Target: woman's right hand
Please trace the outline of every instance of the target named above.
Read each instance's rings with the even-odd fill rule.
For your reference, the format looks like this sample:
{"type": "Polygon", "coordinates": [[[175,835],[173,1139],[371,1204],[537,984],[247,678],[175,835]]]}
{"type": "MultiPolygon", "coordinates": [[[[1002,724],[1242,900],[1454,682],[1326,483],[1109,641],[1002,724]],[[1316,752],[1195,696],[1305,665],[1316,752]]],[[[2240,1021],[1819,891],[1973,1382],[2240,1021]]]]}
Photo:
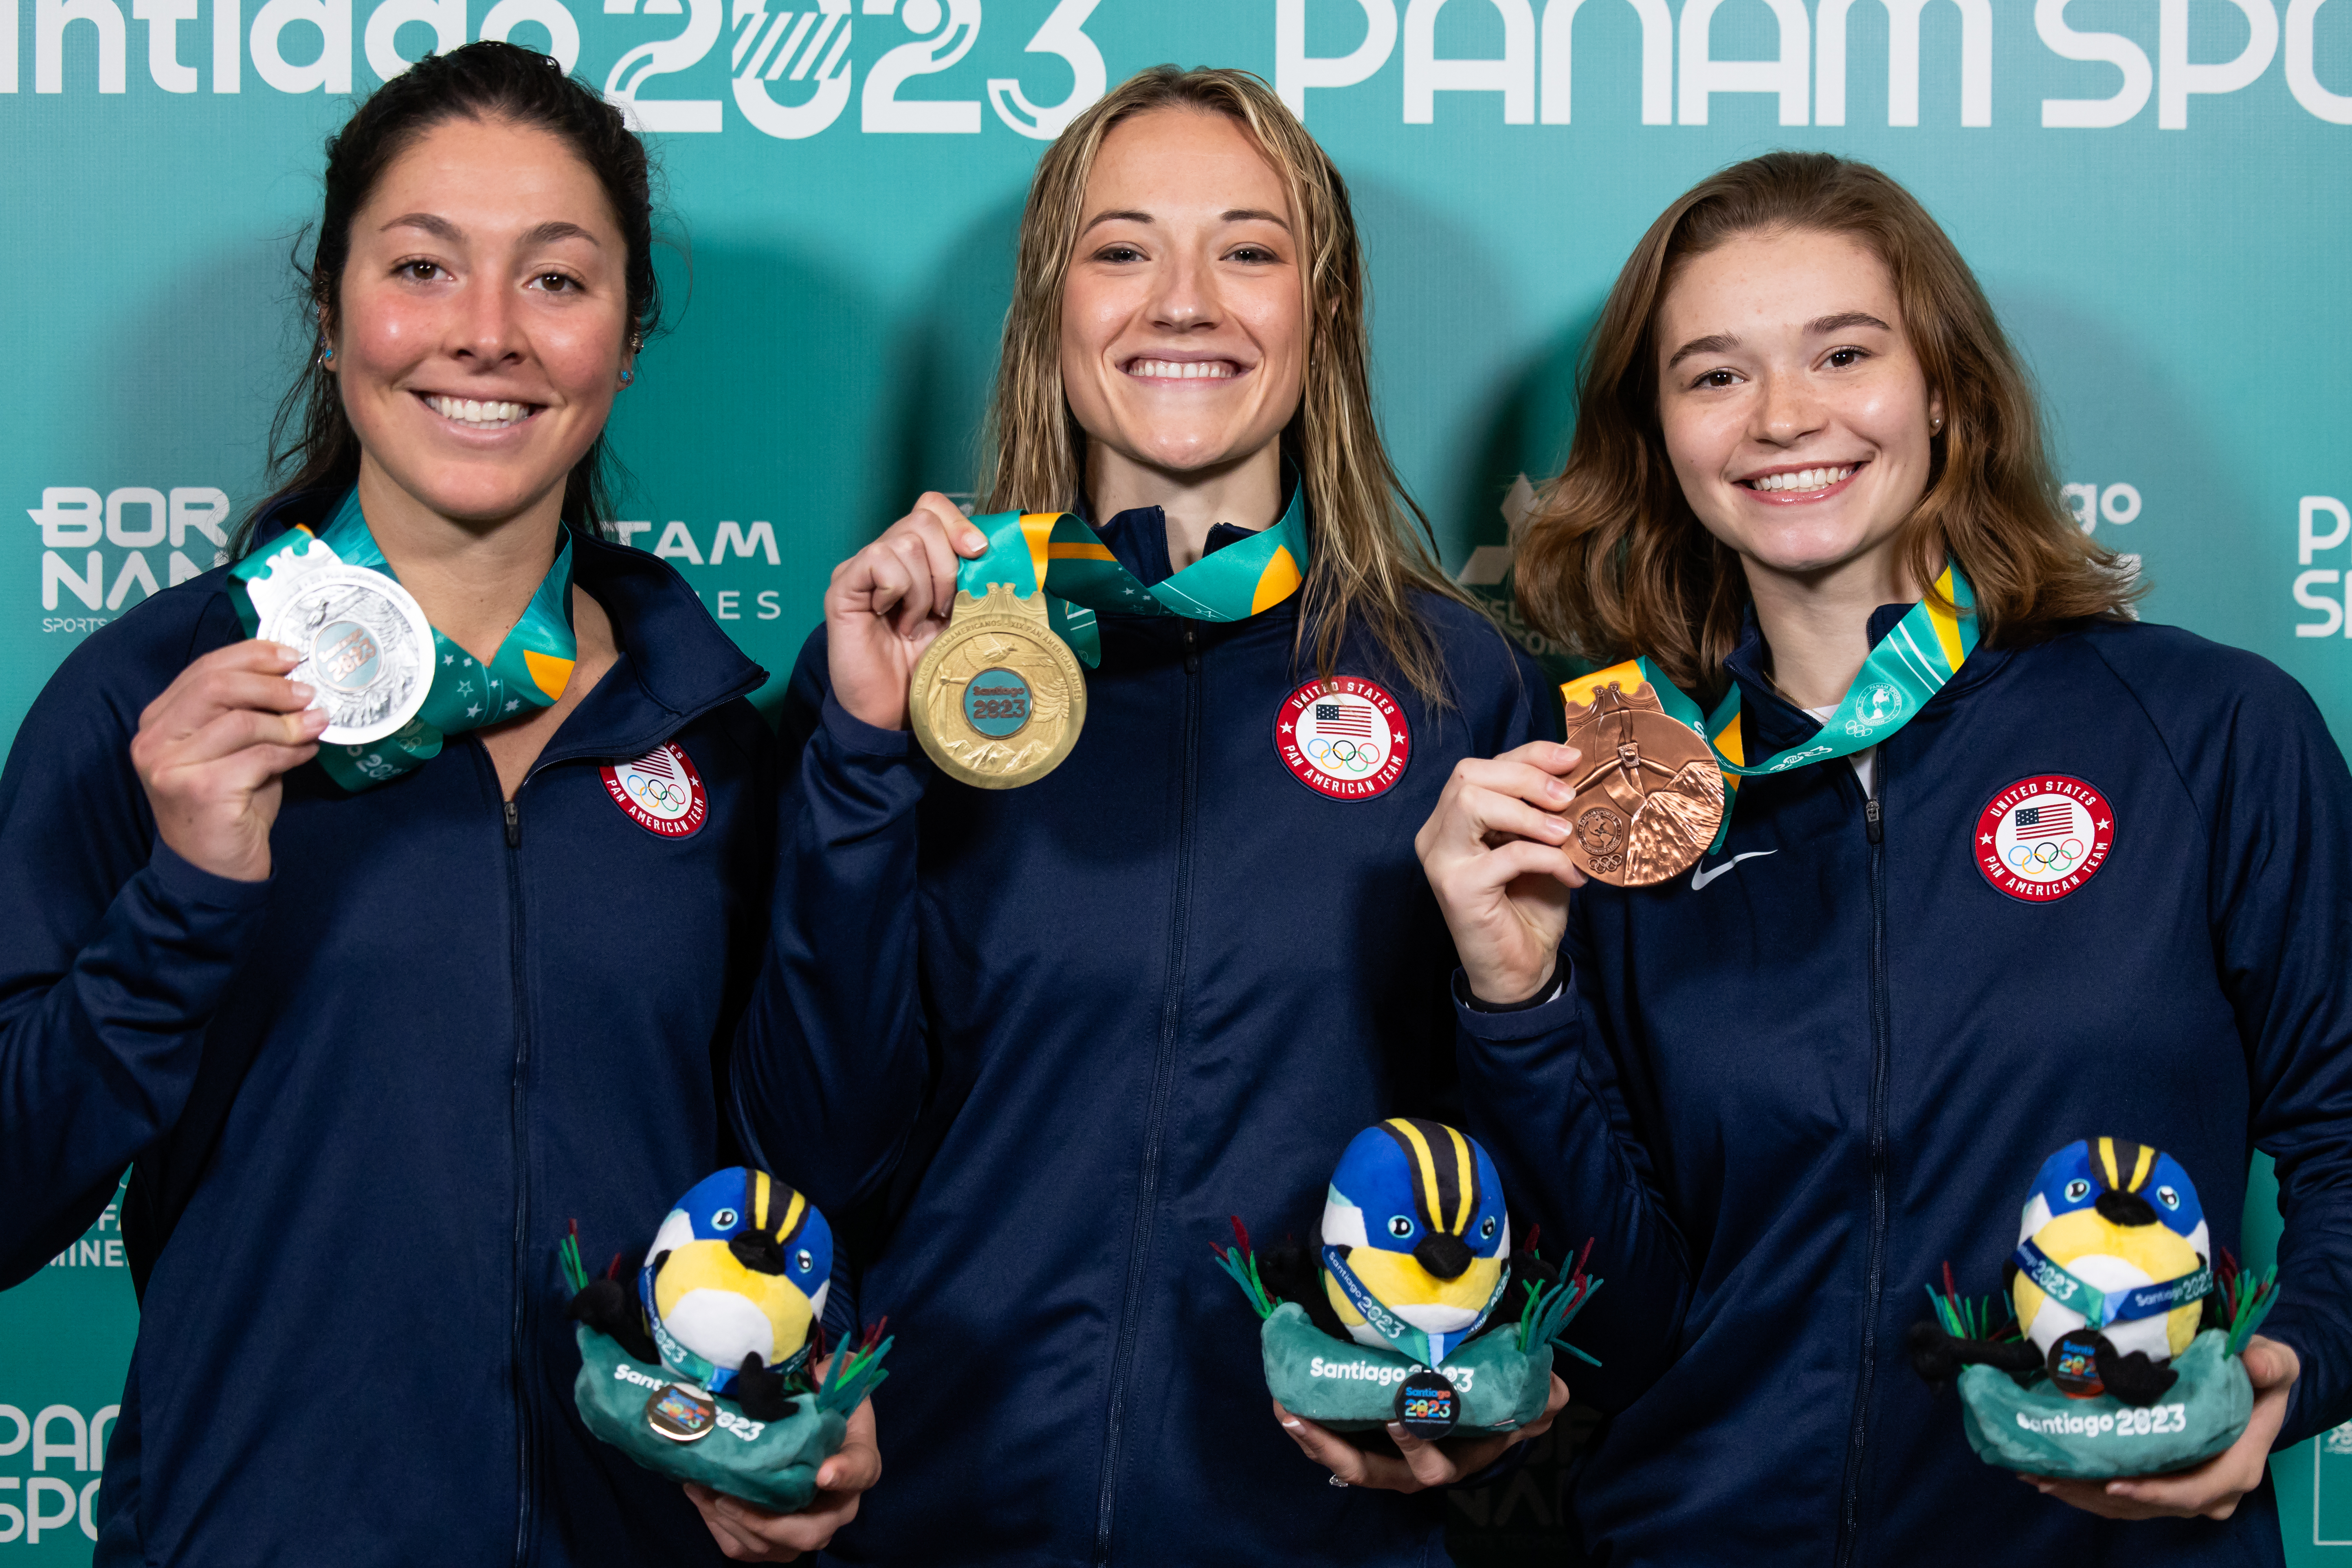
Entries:
{"type": "Polygon", "coordinates": [[[215,651],[191,663],[145,710],[129,750],[165,845],[197,868],[234,880],[260,881],[270,876],[270,835],[282,796],[282,774],[313,757],[329,716],[310,705],[313,689],[286,678],[300,658],[277,643],[253,639],[215,651]]]}
{"type": "Polygon", "coordinates": [[[1472,994],[1486,1003],[1507,1004],[1528,1000],[1550,984],[1566,924],[1570,891],[1586,880],[1563,847],[1571,829],[1559,813],[1573,795],[1566,778],[1581,754],[1565,744],[1537,741],[1493,759],[1465,759],[1456,765],[1430,819],[1416,836],[1415,847],[1453,937],[1472,994]]]}
{"type": "Polygon", "coordinates": [[[912,511],[835,570],[824,601],[830,679],[835,698],[851,715],[878,729],[902,730],[908,726],[908,694],[914,668],[929,643],[946,628],[954,600],[960,557],[977,557],[985,547],[985,537],[950,500],[938,492],[925,492],[912,511]]]}

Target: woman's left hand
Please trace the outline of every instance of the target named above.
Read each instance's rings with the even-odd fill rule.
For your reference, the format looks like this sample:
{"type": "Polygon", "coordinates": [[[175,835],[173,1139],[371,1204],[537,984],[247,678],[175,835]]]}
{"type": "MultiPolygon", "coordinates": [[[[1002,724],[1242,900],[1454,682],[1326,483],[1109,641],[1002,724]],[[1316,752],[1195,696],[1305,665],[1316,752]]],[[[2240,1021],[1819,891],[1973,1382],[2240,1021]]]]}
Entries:
{"type": "Polygon", "coordinates": [[[1523,1427],[1489,1436],[1427,1442],[1412,1436],[1401,1424],[1391,1422],[1385,1429],[1399,1449],[1401,1458],[1365,1451],[1327,1428],[1291,1413],[1277,1402],[1272,1405],[1277,1420],[1308,1457],[1330,1470],[1337,1481],[1347,1485],[1409,1493],[1454,1484],[1491,1466],[1511,1447],[1547,1432],[1570,1398],[1569,1388],[1555,1373],[1543,1413],[1523,1427]]]}
{"type": "Polygon", "coordinates": [[[2200,1516],[2219,1520],[2229,1519],[2242,1498],[2261,1485],[2272,1447],[2284,1420],[2290,1389],[2299,1373],[2299,1358],[2288,1345],[2257,1334],[2249,1343],[2242,1358],[2256,1394],[2247,1428],[2228,1450],[2192,1468],[2159,1477],[2123,1479],[2105,1482],[2020,1476],[2042,1493],[2104,1518],[2121,1520],[2200,1516]]]}
{"type": "MultiPolygon", "coordinates": [[[[790,1513],[777,1513],[692,1482],[683,1488],[727,1559],[744,1562],[792,1562],[805,1552],[820,1552],[857,1514],[861,1495],[877,1483],[882,1471],[871,1399],[862,1402],[849,1419],[843,1447],[821,1465],[816,1474],[817,1493],[803,1510],[790,1513]]],[[[824,1377],[824,1363],[819,1363],[814,1375],[824,1377]]]]}

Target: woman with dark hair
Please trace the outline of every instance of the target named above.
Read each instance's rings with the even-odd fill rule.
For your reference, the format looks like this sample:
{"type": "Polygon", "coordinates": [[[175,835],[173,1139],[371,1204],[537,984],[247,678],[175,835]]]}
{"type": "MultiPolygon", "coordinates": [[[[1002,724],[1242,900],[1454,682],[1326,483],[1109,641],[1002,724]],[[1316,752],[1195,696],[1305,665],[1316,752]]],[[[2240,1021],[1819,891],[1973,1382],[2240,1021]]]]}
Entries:
{"type": "MultiPolygon", "coordinates": [[[[843,1217],[861,1310],[903,1331],[880,1401],[893,1431],[892,1488],[834,1547],[848,1561],[896,1563],[1422,1563],[1442,1550],[1443,1493],[1407,1500],[1334,1488],[1291,1447],[1339,1443],[1356,1479],[1431,1489],[1488,1463],[1511,1439],[1349,1444],[1268,1406],[1255,1318],[1209,1256],[1238,1213],[1274,1237],[1314,1235],[1339,1152],[1371,1121],[1451,1104],[1445,932],[1408,847],[1454,759],[1515,746],[1534,731],[1540,678],[1445,580],[1386,455],[1370,406],[1362,258],[1340,174],[1267,84],[1239,71],[1160,67],[1129,79],[1074,120],[1040,160],[1025,208],[992,413],[984,514],[1027,513],[1045,565],[1019,569],[1081,607],[1058,624],[1096,667],[1084,674],[1085,726],[1056,767],[1014,787],[986,771],[1011,745],[950,771],[918,749],[909,723],[938,719],[940,685],[908,690],[926,649],[962,646],[971,686],[996,654],[957,586],[986,537],[938,493],[837,569],[787,698],[785,735],[806,741],[785,798],[775,952],[735,1061],[747,1124],[773,1148],[806,1151],[812,1194],[843,1217]]],[[[1061,717],[1040,697],[1024,747],[1061,717]]]]}
{"type": "Polygon", "coordinates": [[[1609,1563],[1940,1563],[1967,1552],[2035,1563],[2280,1562],[2267,1454],[2352,1415],[2352,780],[2316,710],[2296,683],[2257,657],[2131,618],[2132,579],[2065,515],[2020,362],[1951,240],[1895,181],[1830,155],[1779,153],[1725,170],[1673,204],[1634,249],[1588,343],[1571,453],[1529,533],[1517,577],[1529,617],[1609,669],[1570,686],[1571,701],[1654,695],[1702,732],[1657,720],[1729,794],[1727,837],[1624,829],[1606,793],[1654,801],[1566,745],[1539,744],[1457,768],[1420,848],[1464,963],[1460,1055],[1472,1120],[1516,1191],[1600,1234],[1590,1266],[1609,1282],[1579,1328],[1604,1362],[1579,1387],[1611,1413],[1576,1485],[1587,1548],[1609,1563]],[[1906,1365],[1906,1342],[1945,1265],[1970,1293],[2001,1282],[2026,1183],[2051,1150],[2109,1134],[2172,1154],[2200,1185],[2214,1252],[2236,1253],[2251,1148],[2274,1155],[2284,1216],[2281,1304],[2245,1356],[2257,1397],[2236,1447],[2190,1470],[2104,1484],[2006,1475],[1970,1453],[1958,1409],[1906,1365]]]}
{"type": "Polygon", "coordinates": [[[761,680],[667,564],[597,536],[604,423],[658,317],[646,153],[614,110],[536,53],[484,42],[422,61],[376,92],[331,141],[307,305],[318,346],[289,401],[290,479],[243,530],[244,560],[155,596],[77,648],[34,704],[0,784],[0,1280],[20,1281],[93,1222],[131,1165],[122,1227],[142,1297],[141,1330],[105,1464],[99,1562],[560,1564],[770,1557],[821,1547],[877,1472],[865,1411],[810,1511],[783,1519],[666,1484],[586,1435],[570,1394],[578,1364],[556,1246],[573,1224],[593,1248],[642,1247],[664,1204],[736,1156],[723,1100],[725,1051],[756,964],[773,864],[774,742],[745,698],[761,680]]]}

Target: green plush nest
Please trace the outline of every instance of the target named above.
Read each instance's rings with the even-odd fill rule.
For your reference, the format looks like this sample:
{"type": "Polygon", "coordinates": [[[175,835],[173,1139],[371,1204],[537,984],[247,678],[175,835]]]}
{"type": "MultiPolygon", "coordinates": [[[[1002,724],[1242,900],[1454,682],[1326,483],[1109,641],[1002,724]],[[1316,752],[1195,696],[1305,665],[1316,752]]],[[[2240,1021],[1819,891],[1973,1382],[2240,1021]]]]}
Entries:
{"type": "Polygon", "coordinates": [[[761,1423],[745,1418],[732,1401],[718,1396],[721,1410],[730,1418],[698,1441],[680,1444],[650,1430],[645,1415],[648,1396],[676,1381],[660,1368],[636,1362],[603,1333],[583,1324],[575,1331],[583,1363],[574,1387],[576,1405],[588,1430],[650,1471],[681,1482],[692,1481],[777,1512],[793,1512],[805,1507],[816,1492],[815,1473],[824,1461],[839,1449],[846,1433],[846,1412],[824,1407],[814,1394],[797,1396],[795,1413],[779,1421],[761,1423]]]}
{"type": "Polygon", "coordinates": [[[2228,1352],[2229,1333],[2209,1329],[2170,1363],[2179,1380],[2156,1405],[2137,1410],[2106,1394],[2085,1400],[2064,1395],[2047,1381],[2021,1389],[2010,1375],[1987,1365],[1969,1366],[1958,1375],[1965,1429],[1972,1447],[1988,1463],[2028,1474],[2059,1479],[2098,1479],[2167,1473],[2199,1464],[2227,1449],[2243,1431],[2252,1415],[2252,1384],[2240,1358],[2228,1352]]]}
{"type": "MultiPolygon", "coordinates": [[[[1314,1326],[1301,1305],[1283,1301],[1265,1319],[1260,1336],[1268,1390],[1287,1410],[1340,1432],[1370,1429],[1396,1419],[1395,1400],[1399,1383],[1423,1365],[1392,1351],[1337,1340],[1314,1326]]],[[[1553,1352],[1549,1342],[1522,1352],[1508,1327],[1480,1335],[1446,1358],[1442,1368],[1461,1394],[1462,1415],[1455,1430],[1462,1434],[1502,1432],[1526,1426],[1542,1414],[1549,1396],[1553,1352]]]]}

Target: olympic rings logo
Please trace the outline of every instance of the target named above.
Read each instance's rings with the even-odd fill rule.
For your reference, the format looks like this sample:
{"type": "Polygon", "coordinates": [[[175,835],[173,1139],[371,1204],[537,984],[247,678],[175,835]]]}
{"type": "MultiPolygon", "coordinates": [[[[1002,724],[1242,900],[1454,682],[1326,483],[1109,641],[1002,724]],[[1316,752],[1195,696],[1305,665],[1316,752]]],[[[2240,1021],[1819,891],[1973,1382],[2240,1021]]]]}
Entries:
{"type": "Polygon", "coordinates": [[[631,771],[625,785],[632,795],[658,812],[674,814],[684,809],[690,801],[692,793],[682,783],[665,780],[631,771]]]}
{"type": "Polygon", "coordinates": [[[1360,775],[1375,771],[1381,764],[1383,755],[1381,748],[1370,742],[1317,737],[1307,742],[1302,750],[1316,765],[1329,773],[1360,775]]]}
{"type": "Polygon", "coordinates": [[[2032,843],[2021,843],[2011,846],[2004,857],[2011,868],[2022,874],[2050,877],[2063,874],[2073,868],[2084,853],[2084,847],[2079,838],[2069,837],[2062,842],[2046,839],[2032,843]]]}

